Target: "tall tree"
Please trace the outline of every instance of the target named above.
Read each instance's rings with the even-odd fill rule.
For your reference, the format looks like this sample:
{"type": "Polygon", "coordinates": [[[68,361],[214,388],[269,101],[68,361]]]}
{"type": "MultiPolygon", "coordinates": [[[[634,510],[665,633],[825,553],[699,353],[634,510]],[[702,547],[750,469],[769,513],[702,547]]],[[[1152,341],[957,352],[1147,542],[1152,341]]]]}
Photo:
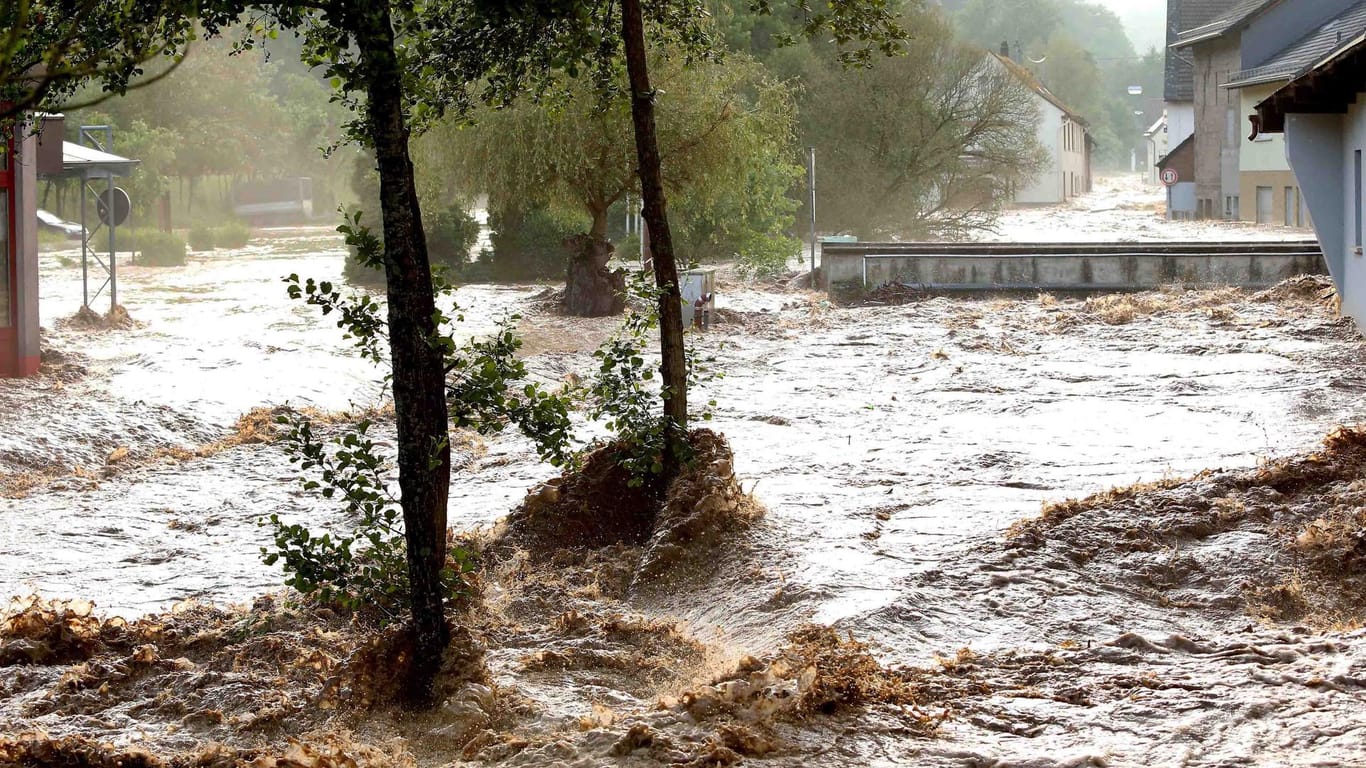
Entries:
{"type": "Polygon", "coordinates": [[[989,224],[996,209],[1011,196],[1013,186],[1030,177],[1039,166],[1041,149],[1036,138],[1039,115],[1032,95],[993,58],[974,46],[956,41],[941,16],[931,10],[904,16],[904,24],[919,43],[902,56],[877,62],[866,69],[846,71],[816,59],[806,71],[804,139],[826,158],[816,205],[828,227],[870,237],[953,237],[989,224]]]}
{"type": "MultiPolygon", "coordinates": [[[[522,98],[504,108],[478,110],[470,124],[452,120],[435,129],[419,142],[428,157],[438,152],[450,159],[441,165],[467,189],[488,194],[491,210],[542,203],[577,212],[586,223],[586,238],[579,238],[571,259],[565,300],[571,313],[582,315],[607,314],[617,300],[608,281],[595,281],[593,255],[608,255],[608,211],[628,194],[638,194],[637,159],[630,101],[625,90],[603,90],[583,78],[561,77],[554,89],[535,98],[522,98]]],[[[751,174],[759,165],[783,165],[783,154],[792,152],[793,116],[791,88],[770,79],[760,65],[739,54],[722,63],[709,62],[684,63],[682,55],[654,55],[651,60],[663,102],[658,129],[661,154],[666,158],[663,181],[668,192],[697,200],[739,198],[752,189],[751,174]]],[[[614,74],[625,76],[618,64],[614,74]]]]}
{"type": "Polygon", "coordinates": [[[178,54],[194,35],[193,17],[197,0],[148,0],[137,2],[101,2],[97,0],[8,0],[0,5],[0,99],[0,119],[9,119],[47,104],[64,103],[77,89],[91,81],[99,83],[105,95],[87,98],[88,103],[126,92],[129,88],[147,84],[151,79],[142,77],[145,64],[166,54],[178,54]]]}
{"type": "MultiPolygon", "coordinates": [[[[669,40],[701,58],[718,56],[722,44],[714,38],[707,4],[702,0],[664,0],[643,6],[638,0],[625,0],[620,4],[573,0],[475,0],[483,12],[498,20],[491,29],[484,28],[480,46],[504,50],[503,62],[489,82],[490,93],[510,100],[524,84],[550,81],[561,67],[573,74],[586,64],[602,87],[610,87],[611,62],[623,51],[627,67],[645,223],[649,228],[660,317],[662,401],[668,435],[663,462],[667,479],[681,463],[682,437],[687,431],[687,376],[677,264],[669,222],[655,112],[659,94],[651,86],[646,38],[649,30],[657,40],[669,40]]],[[[867,65],[877,54],[896,55],[907,37],[895,19],[902,4],[899,0],[843,0],[826,4],[792,0],[791,6],[800,11],[799,35],[827,35],[836,45],[836,57],[848,66],[867,65]]],[[[751,10],[761,16],[773,13],[772,0],[751,0],[751,10]]]]}

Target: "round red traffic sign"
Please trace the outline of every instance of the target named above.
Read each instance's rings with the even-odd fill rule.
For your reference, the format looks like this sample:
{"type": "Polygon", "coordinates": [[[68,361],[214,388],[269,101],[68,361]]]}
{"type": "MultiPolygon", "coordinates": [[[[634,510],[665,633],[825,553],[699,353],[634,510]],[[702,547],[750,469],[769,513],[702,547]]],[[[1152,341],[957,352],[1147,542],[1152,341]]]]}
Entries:
{"type": "Polygon", "coordinates": [[[1165,168],[1161,174],[1161,181],[1168,186],[1172,186],[1178,183],[1180,179],[1179,174],[1175,168],[1165,168]]]}

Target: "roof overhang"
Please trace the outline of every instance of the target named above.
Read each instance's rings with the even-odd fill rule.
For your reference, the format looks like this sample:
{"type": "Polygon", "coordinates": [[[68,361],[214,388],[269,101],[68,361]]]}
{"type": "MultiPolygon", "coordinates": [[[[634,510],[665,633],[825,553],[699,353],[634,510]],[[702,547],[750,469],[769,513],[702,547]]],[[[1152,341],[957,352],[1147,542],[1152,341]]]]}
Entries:
{"type": "Polygon", "coordinates": [[[61,177],[102,178],[110,176],[127,176],[141,162],[71,142],[63,142],[63,160],[61,177]]]}
{"type": "Polygon", "coordinates": [[[1240,73],[1231,76],[1229,81],[1219,86],[1224,89],[1233,90],[1264,85],[1289,82],[1294,77],[1294,73],[1258,74],[1254,70],[1249,70],[1247,75],[1240,79],[1236,79],[1240,73]]]}
{"type": "Polygon", "coordinates": [[[1241,30],[1263,11],[1282,0],[1264,0],[1263,2],[1253,3],[1243,8],[1235,7],[1236,14],[1230,17],[1227,13],[1201,26],[1180,32],[1176,40],[1167,47],[1171,49],[1186,48],[1223,37],[1227,33],[1241,30]]]}
{"type": "Polygon", "coordinates": [[[1358,93],[1366,92],[1366,82],[1361,75],[1366,69],[1366,33],[1363,33],[1335,49],[1256,106],[1256,130],[1262,133],[1280,133],[1284,131],[1285,114],[1344,114],[1355,101],[1358,93]]]}

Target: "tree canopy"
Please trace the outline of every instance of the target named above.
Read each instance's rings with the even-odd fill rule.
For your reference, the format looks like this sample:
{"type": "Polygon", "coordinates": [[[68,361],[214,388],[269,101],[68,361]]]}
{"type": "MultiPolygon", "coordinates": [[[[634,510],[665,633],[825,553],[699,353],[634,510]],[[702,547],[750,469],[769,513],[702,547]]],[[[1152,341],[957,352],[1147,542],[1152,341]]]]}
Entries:
{"type": "MultiPolygon", "coordinates": [[[[505,108],[478,110],[469,122],[447,121],[420,142],[437,147],[451,159],[452,171],[469,191],[487,193],[492,210],[548,204],[582,213],[587,233],[600,239],[606,237],[608,208],[629,194],[639,194],[628,101],[622,88],[603,90],[587,80],[562,77],[538,98],[522,98],[505,108]]],[[[736,55],[723,64],[701,61],[687,66],[680,56],[657,55],[652,60],[658,103],[660,148],[667,191],[701,202],[734,193],[749,186],[750,174],[760,163],[775,160],[773,147],[791,147],[795,111],[789,87],[772,80],[756,62],[736,55]]]]}

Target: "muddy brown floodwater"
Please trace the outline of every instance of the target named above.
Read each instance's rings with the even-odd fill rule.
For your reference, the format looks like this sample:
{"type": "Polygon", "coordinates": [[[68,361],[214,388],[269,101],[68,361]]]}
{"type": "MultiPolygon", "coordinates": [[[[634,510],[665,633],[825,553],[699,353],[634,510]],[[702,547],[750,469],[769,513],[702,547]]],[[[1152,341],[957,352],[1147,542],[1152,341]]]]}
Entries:
{"type": "MultiPolygon", "coordinates": [[[[1261,295],[1233,290],[1171,291],[1087,300],[1051,296],[937,298],[893,306],[835,307],[813,292],[741,284],[728,275],[721,292],[724,323],[694,339],[726,374],[699,395],[719,401],[712,425],[734,448],[734,475],[766,513],[745,535],[711,552],[708,566],[638,582],[639,549],[626,545],[589,555],[507,556],[486,576],[471,620],[488,676],[470,682],[422,736],[395,714],[343,721],[347,733],[415,764],[602,765],[695,764],[1005,766],[1098,765],[1366,764],[1366,639],[1355,615],[1315,613],[1303,584],[1289,545],[1326,500],[1350,510],[1356,463],[1344,462],[1336,497],[1236,477],[1315,450],[1329,431],[1366,413],[1366,350],[1352,325],[1336,318],[1313,280],[1261,295]],[[884,680],[858,692],[878,705],[849,709],[809,706],[813,667],[884,680]],[[1021,536],[1017,523],[1052,505],[1134,483],[1157,483],[1127,506],[1111,499],[1021,536]],[[1206,531],[1179,527],[1185,516],[1225,508],[1269,511],[1226,515],[1206,531]],[[1173,482],[1209,469],[1225,470],[1205,487],[1173,482]],[[835,626],[837,636],[814,635],[811,624],[835,626]],[[1144,546],[1118,547],[1132,528],[1144,546]]],[[[343,248],[334,234],[281,232],[171,270],[121,269],[121,295],[137,327],[97,331],[62,322],[79,304],[78,268],[45,254],[42,292],[52,366],[36,380],[0,382],[1,592],[94,600],[100,613],[136,619],[189,599],[226,606],[278,589],[281,574],[259,562],[267,513],[322,526],[345,524],[333,507],[299,491],[294,468],[252,409],[311,408],[330,414],[379,405],[379,374],[345,347],[339,331],[284,295],[282,275],[338,279],[343,248]]],[[[260,749],[341,725],[303,706],[274,729],[234,725],[234,718],[171,722],[135,685],[122,703],[49,696],[64,672],[0,666],[0,730],[88,736],[125,748],[192,749],[210,742],[260,749]]],[[[472,335],[519,311],[532,370],[545,382],[586,375],[613,322],[557,317],[537,303],[542,286],[465,286],[457,295],[472,335]]],[[[490,528],[555,471],[538,463],[522,438],[462,439],[449,507],[454,529],[490,528]]],[[[166,675],[213,669],[245,675],[242,633],[220,631],[203,648],[168,643],[188,660],[166,675]]],[[[319,637],[344,637],[334,617],[317,617],[319,637]]],[[[324,688],[281,673],[316,703],[324,688]]],[[[136,653],[131,639],[107,652],[136,653]]]]}

